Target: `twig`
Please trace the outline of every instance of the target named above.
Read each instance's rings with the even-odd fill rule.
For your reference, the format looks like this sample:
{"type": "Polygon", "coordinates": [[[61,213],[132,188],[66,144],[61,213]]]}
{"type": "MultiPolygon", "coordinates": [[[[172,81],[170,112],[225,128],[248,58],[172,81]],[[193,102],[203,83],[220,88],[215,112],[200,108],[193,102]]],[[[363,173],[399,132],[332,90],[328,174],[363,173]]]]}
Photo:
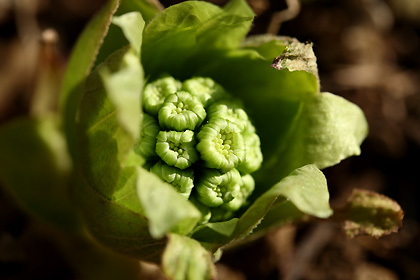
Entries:
{"type": "Polygon", "coordinates": [[[277,35],[283,22],[290,20],[294,18],[299,14],[301,7],[299,0],[286,0],[287,8],[287,9],[277,12],[272,15],[270,23],[267,30],[267,33],[277,35]]]}

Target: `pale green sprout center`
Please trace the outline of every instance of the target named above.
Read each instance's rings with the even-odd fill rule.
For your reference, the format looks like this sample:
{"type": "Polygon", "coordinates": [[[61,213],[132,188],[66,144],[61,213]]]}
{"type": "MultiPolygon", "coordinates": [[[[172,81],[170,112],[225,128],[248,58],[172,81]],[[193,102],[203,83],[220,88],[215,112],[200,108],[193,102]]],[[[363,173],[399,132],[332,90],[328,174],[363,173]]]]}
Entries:
{"type": "Polygon", "coordinates": [[[218,134],[218,138],[215,138],[213,142],[215,142],[215,146],[219,153],[223,155],[227,159],[230,157],[228,156],[232,154],[231,147],[233,139],[233,135],[232,133],[228,133],[224,134],[223,132],[220,134],[218,134]]]}

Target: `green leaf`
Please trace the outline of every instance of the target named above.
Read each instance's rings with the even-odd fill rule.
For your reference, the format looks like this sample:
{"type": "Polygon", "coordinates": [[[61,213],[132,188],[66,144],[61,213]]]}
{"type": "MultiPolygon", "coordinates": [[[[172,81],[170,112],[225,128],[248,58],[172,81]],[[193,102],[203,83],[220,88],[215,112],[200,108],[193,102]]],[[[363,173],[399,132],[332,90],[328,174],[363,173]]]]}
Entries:
{"type": "Polygon", "coordinates": [[[269,212],[264,216],[264,218],[258,226],[253,232],[253,234],[263,234],[270,230],[274,228],[278,228],[290,224],[296,224],[307,221],[309,216],[301,211],[290,201],[284,201],[282,198],[275,203],[271,207],[269,212]]]}
{"type": "MultiPolygon", "coordinates": [[[[141,15],[147,25],[163,8],[157,0],[119,0],[120,4],[115,14],[114,19],[116,15],[120,16],[129,13],[135,12],[141,14],[141,15]]],[[[104,39],[98,54],[95,63],[95,67],[104,61],[105,61],[108,56],[119,49],[120,49],[130,43],[129,42],[122,31],[116,24],[110,26],[108,31],[104,39]]],[[[138,29],[142,29],[142,27],[138,29]]]]}
{"type": "Polygon", "coordinates": [[[188,237],[175,234],[170,234],[168,244],[163,255],[162,268],[165,274],[169,279],[180,280],[193,280],[200,279],[204,280],[215,279],[215,268],[213,262],[212,262],[210,253],[203,248],[197,241],[188,237]]]}
{"type": "MultiPolygon", "coordinates": [[[[290,175],[286,177],[276,184],[270,189],[259,197],[247,210],[239,219],[235,230],[234,237],[246,236],[255,226],[259,224],[265,215],[270,212],[278,210],[277,205],[282,205],[285,201],[289,201],[302,213],[321,218],[327,218],[333,213],[329,206],[329,195],[325,178],[322,172],[314,165],[307,165],[293,171],[290,175]]],[[[273,213],[284,217],[284,213],[273,213]]]]}
{"type": "Polygon", "coordinates": [[[112,55],[91,74],[86,82],[86,91],[81,104],[79,120],[79,146],[81,151],[80,174],[80,182],[75,186],[77,203],[82,207],[83,213],[91,232],[98,240],[120,252],[151,261],[158,262],[165,240],[156,240],[150,236],[148,222],[137,195],[137,187],[140,176],[137,168],[143,161],[132,150],[137,138],[140,126],[140,101],[143,84],[142,73],[138,58],[129,46],[118,51],[112,55]]]}
{"type": "Polygon", "coordinates": [[[371,191],[358,189],[355,189],[348,199],[346,204],[342,207],[335,209],[333,219],[341,222],[346,232],[351,238],[359,235],[369,235],[377,238],[397,231],[401,227],[404,214],[399,204],[387,197],[371,191]]]}
{"type": "Polygon", "coordinates": [[[198,61],[197,57],[204,58],[208,55],[222,50],[236,48],[247,34],[253,18],[253,14],[247,5],[244,0],[234,0],[224,9],[209,3],[196,1],[186,2],[172,6],[166,9],[160,14],[155,17],[145,29],[143,47],[142,59],[144,67],[147,73],[155,78],[166,71],[175,77],[190,78],[194,67],[201,64],[202,60],[198,61]]]}
{"type": "Polygon", "coordinates": [[[113,198],[113,193],[117,190],[120,173],[136,140],[140,125],[140,95],[143,82],[139,62],[136,56],[126,47],[113,54],[105,63],[100,66],[91,74],[86,82],[86,91],[80,107],[79,125],[80,139],[79,143],[81,155],[81,167],[86,180],[97,191],[109,199],[113,198]],[[101,73],[104,79],[100,78],[101,73]]]}
{"type": "MultiPolygon", "coordinates": [[[[247,2],[248,1],[238,0],[230,0],[223,8],[225,12],[234,15],[253,17],[255,16],[255,15],[252,9],[247,2]]],[[[244,29],[245,35],[249,30],[250,26],[243,26],[243,28],[247,27],[245,31],[244,29]]]]}
{"type": "Polygon", "coordinates": [[[181,234],[186,234],[191,231],[201,218],[201,214],[193,204],[187,200],[176,191],[174,187],[164,182],[154,174],[142,169],[141,168],[138,184],[138,194],[140,201],[149,220],[149,227],[151,235],[156,238],[160,238],[169,232],[173,232],[181,234]]]}
{"type": "Polygon", "coordinates": [[[90,72],[97,54],[111,22],[111,17],[118,7],[118,0],[110,0],[107,4],[91,21],[80,36],[74,48],[64,76],[60,93],[59,105],[62,116],[67,141],[72,158],[76,158],[76,129],[75,125],[76,115],[83,91],[83,83],[90,72]]]}
{"type": "Polygon", "coordinates": [[[137,56],[140,56],[142,41],[143,31],[145,24],[141,14],[137,12],[130,12],[117,17],[118,16],[113,16],[112,23],[120,27],[122,30],[125,36],[134,50],[137,56]]]}
{"type": "MultiPolygon", "coordinates": [[[[310,72],[305,71],[309,69],[293,70],[283,68],[279,70],[272,67],[272,60],[267,60],[263,55],[259,53],[260,48],[247,48],[242,49],[226,50],[213,57],[210,57],[206,64],[198,65],[195,75],[202,76],[207,76],[214,79],[226,89],[234,95],[243,100],[248,107],[247,109],[255,113],[260,108],[254,109],[255,101],[260,106],[266,105],[274,101],[276,104],[280,102],[296,102],[313,95],[318,92],[318,81],[317,76],[310,72]]],[[[289,47],[288,42],[284,41],[284,47],[276,46],[282,42],[278,41],[274,47],[274,51],[289,47]]],[[[307,56],[314,55],[309,46],[303,47],[308,51],[307,56]]]]}
{"type": "Polygon", "coordinates": [[[137,167],[142,164],[136,164],[138,165],[124,167],[120,172],[117,184],[115,191],[112,196],[112,201],[119,205],[127,208],[139,214],[144,215],[144,211],[142,206],[138,198],[137,191],[137,184],[139,173],[137,167]]]}
{"type": "Polygon", "coordinates": [[[79,224],[79,218],[71,201],[69,187],[72,164],[68,154],[64,137],[61,132],[55,117],[51,115],[36,119],[19,119],[6,124],[0,128],[0,179],[15,197],[24,209],[29,213],[64,229],[75,229],[79,224]]]}
{"type": "MultiPolygon", "coordinates": [[[[159,263],[161,255],[166,244],[166,239],[155,240],[149,233],[148,222],[147,218],[139,211],[135,211],[129,208],[129,203],[123,203],[116,198],[115,201],[106,198],[100,193],[96,191],[94,186],[90,185],[81,175],[75,189],[75,197],[83,215],[90,233],[100,242],[118,252],[147,261],[159,263]]],[[[139,169],[135,168],[135,178],[134,187],[136,188],[139,175],[139,169]]],[[[131,194],[136,197],[135,193],[131,194]]]]}
{"type": "MultiPolygon", "coordinates": [[[[368,128],[366,120],[362,111],[358,106],[338,96],[328,93],[322,93],[309,98],[302,102],[287,136],[281,146],[277,149],[276,156],[269,161],[264,163],[263,171],[257,176],[268,176],[267,174],[278,173],[280,176],[294,169],[307,164],[314,164],[321,169],[337,164],[342,160],[350,156],[360,154],[360,146],[367,134],[368,128]]],[[[267,177],[268,181],[273,182],[275,178],[271,178],[267,177]]]]}
{"type": "Polygon", "coordinates": [[[292,42],[298,42],[296,39],[288,37],[280,36],[276,36],[269,34],[262,34],[260,35],[256,35],[247,37],[241,44],[241,48],[245,49],[249,49],[257,51],[264,59],[271,62],[277,57],[282,54],[286,47],[288,45],[292,42]]]}
{"type": "Polygon", "coordinates": [[[229,239],[232,235],[235,229],[238,219],[234,218],[223,222],[207,223],[197,228],[193,233],[192,238],[204,243],[215,243],[219,246],[223,245],[223,241],[229,239]]]}
{"type": "Polygon", "coordinates": [[[136,55],[129,50],[124,53],[122,58],[117,57],[116,60],[109,60],[109,63],[101,68],[99,72],[101,76],[105,89],[110,100],[116,108],[116,113],[119,124],[125,131],[131,135],[134,141],[139,137],[140,120],[141,106],[140,97],[144,82],[143,77],[144,75],[143,70],[136,55]],[[111,65],[115,63],[118,65],[111,65]]]}

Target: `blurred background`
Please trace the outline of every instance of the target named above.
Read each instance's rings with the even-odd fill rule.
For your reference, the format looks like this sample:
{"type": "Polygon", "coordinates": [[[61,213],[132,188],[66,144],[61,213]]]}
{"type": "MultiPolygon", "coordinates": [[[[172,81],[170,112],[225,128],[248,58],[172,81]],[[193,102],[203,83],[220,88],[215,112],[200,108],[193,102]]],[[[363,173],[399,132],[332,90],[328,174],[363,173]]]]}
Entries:
{"type": "MultiPolygon", "coordinates": [[[[246,245],[225,252],[217,267],[220,279],[364,279],[420,279],[419,175],[420,143],[420,0],[301,0],[247,0],[257,15],[251,34],[270,33],[295,37],[304,42],[312,42],[317,56],[322,90],[338,94],[359,105],[365,113],[370,126],[370,134],[362,146],[362,156],[348,159],[336,166],[324,170],[329,184],[332,204],[339,204],[355,187],[372,190],[388,196],[397,201],[405,212],[404,224],[398,233],[379,239],[368,237],[347,238],[338,225],[319,221],[302,225],[292,225],[271,232],[265,237],[246,245]]],[[[32,96],[46,90],[57,91],[68,58],[76,39],[87,22],[106,0],[0,0],[0,125],[13,118],[32,113],[29,105],[32,96]]],[[[0,185],[0,279],[81,279],[71,268],[53,242],[39,231],[37,222],[20,210],[5,190],[0,185]]],[[[163,279],[155,267],[144,265],[143,279],[163,279]]],[[[182,1],[162,0],[165,7],[182,1]]],[[[226,1],[212,0],[216,4],[223,5],[226,1]]]]}

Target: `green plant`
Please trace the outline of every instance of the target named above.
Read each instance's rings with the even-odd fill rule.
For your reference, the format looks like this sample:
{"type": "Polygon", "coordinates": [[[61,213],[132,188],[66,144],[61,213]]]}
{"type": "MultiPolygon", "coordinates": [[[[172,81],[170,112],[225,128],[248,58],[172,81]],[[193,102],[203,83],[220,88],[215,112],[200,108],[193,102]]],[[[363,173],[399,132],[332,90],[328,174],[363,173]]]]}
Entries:
{"type": "Polygon", "coordinates": [[[311,44],[300,43],[295,39],[265,35],[245,38],[255,16],[244,0],[232,0],[223,8],[204,2],[185,2],[160,11],[147,1],[111,0],[92,21],[81,36],[71,57],[62,87],[58,112],[48,112],[6,124],[0,129],[1,179],[29,212],[56,226],[61,233],[95,246],[86,235],[86,229],[93,238],[112,250],[138,259],[160,263],[166,275],[174,279],[208,279],[214,277],[213,260],[217,259],[224,247],[252,234],[262,234],[270,228],[312,217],[346,222],[350,234],[368,233],[376,237],[396,230],[402,220],[402,212],[397,203],[379,195],[357,190],[345,207],[333,211],[330,207],[326,180],[320,169],[331,166],[352,155],[358,155],[368,129],[363,113],[357,106],[333,94],[320,92],[316,61],[311,44]],[[210,146],[218,136],[233,139],[222,143],[231,157],[222,156],[221,146],[210,146]],[[173,117],[173,111],[182,112],[181,102],[193,109],[180,120],[173,117]],[[176,156],[168,140],[182,149],[176,156]],[[235,111],[234,115],[228,116],[228,110],[235,111]]]}

